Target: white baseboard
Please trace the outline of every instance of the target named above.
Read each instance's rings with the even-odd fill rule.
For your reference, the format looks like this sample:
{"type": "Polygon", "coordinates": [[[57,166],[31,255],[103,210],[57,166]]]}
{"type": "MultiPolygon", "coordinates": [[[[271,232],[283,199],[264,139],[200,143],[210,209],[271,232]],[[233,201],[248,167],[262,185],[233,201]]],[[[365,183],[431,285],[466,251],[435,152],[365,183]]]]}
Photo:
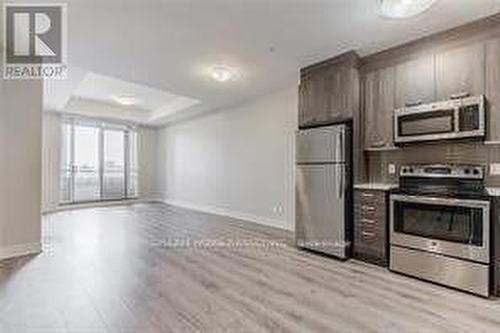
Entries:
{"type": "Polygon", "coordinates": [[[4,247],[0,247],[0,260],[2,260],[16,257],[29,255],[33,254],[37,254],[42,252],[42,248],[40,243],[29,243],[27,244],[20,244],[4,247]]]}
{"type": "Polygon", "coordinates": [[[289,231],[294,231],[292,227],[291,229],[285,221],[259,216],[242,212],[239,212],[228,209],[215,207],[206,205],[199,205],[181,201],[166,199],[162,201],[166,204],[170,205],[203,212],[211,214],[227,216],[235,219],[248,221],[254,223],[272,227],[289,231]]]}

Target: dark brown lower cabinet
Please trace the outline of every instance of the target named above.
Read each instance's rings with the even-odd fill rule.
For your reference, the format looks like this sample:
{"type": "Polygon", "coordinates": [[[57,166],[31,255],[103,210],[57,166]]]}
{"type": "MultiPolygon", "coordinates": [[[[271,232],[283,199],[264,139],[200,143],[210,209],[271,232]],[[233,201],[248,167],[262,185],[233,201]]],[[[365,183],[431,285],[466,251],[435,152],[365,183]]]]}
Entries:
{"type": "Polygon", "coordinates": [[[354,226],[353,249],[353,258],[383,266],[388,266],[388,192],[380,190],[364,190],[356,189],[354,192],[354,226]]]}

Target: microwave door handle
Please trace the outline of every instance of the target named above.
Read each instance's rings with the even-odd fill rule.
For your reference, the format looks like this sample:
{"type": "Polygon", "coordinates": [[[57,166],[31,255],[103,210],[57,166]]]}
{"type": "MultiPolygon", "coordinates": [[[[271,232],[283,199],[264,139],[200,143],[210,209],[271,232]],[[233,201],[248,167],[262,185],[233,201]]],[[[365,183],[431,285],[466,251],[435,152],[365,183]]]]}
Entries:
{"type": "Polygon", "coordinates": [[[464,91],[465,92],[461,92],[450,95],[450,99],[453,100],[462,99],[470,96],[472,95],[468,92],[464,91]]]}
{"type": "Polygon", "coordinates": [[[412,107],[420,105],[424,104],[422,103],[424,102],[420,99],[417,99],[419,100],[409,102],[405,102],[405,107],[412,107]]]}

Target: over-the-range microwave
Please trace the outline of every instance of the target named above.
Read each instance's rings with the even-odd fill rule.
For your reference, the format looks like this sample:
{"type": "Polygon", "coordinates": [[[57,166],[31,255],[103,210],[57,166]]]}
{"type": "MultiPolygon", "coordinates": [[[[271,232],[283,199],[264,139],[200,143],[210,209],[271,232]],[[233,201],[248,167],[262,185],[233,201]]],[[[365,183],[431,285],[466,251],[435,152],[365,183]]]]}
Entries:
{"type": "Polygon", "coordinates": [[[440,102],[403,108],[395,110],[394,119],[394,140],[395,144],[402,144],[411,142],[473,138],[484,138],[486,133],[485,118],[485,98],[483,94],[482,96],[468,97],[440,102]]]}

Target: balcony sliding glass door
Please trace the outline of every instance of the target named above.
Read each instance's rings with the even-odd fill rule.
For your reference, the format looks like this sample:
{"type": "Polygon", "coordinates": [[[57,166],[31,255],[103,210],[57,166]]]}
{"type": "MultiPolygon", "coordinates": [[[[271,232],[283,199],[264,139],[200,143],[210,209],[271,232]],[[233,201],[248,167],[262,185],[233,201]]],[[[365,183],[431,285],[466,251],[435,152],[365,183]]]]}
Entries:
{"type": "Polygon", "coordinates": [[[133,128],[121,125],[75,120],[71,119],[62,124],[62,158],[61,181],[61,203],[67,203],[90,202],[104,200],[117,200],[136,197],[137,187],[137,135],[133,128]]]}
{"type": "Polygon", "coordinates": [[[125,149],[125,136],[123,131],[105,129],[103,135],[104,142],[103,143],[103,170],[102,195],[104,199],[119,199],[125,197],[126,181],[125,173],[126,169],[125,162],[126,158],[125,149]]]}
{"type": "Polygon", "coordinates": [[[78,202],[87,201],[95,201],[100,199],[100,178],[99,171],[100,167],[99,146],[99,129],[95,127],[75,125],[74,128],[73,148],[74,147],[72,168],[74,189],[72,190],[74,201],[78,202]]]}

